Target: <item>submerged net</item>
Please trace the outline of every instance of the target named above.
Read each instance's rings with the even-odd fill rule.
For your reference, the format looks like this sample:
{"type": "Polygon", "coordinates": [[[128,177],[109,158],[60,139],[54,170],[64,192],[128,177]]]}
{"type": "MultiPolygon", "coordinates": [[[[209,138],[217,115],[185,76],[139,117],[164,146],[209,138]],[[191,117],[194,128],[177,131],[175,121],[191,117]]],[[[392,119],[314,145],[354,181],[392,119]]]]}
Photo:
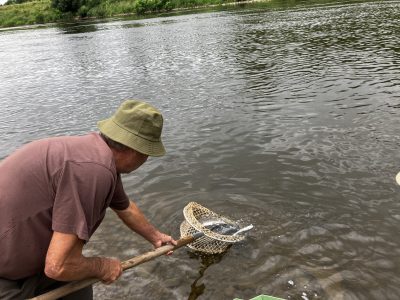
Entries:
{"type": "Polygon", "coordinates": [[[240,229],[237,223],[225,217],[215,213],[195,202],[191,202],[184,208],[183,212],[185,219],[180,226],[181,237],[192,235],[199,232],[204,233],[204,235],[188,245],[191,249],[205,253],[212,254],[223,253],[234,243],[241,241],[245,238],[243,235],[234,235],[230,234],[229,228],[240,229]]]}

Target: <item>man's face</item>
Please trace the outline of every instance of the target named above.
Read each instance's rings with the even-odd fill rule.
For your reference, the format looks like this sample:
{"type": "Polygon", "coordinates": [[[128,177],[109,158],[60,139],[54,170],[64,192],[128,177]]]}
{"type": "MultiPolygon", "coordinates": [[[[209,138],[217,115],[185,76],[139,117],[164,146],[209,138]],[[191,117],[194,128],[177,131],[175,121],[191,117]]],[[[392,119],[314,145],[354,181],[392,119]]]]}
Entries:
{"type": "Polygon", "coordinates": [[[124,151],[124,158],[120,164],[119,173],[129,173],[137,169],[144,163],[145,163],[148,158],[148,155],[144,154],[132,149],[130,149],[124,151]]]}

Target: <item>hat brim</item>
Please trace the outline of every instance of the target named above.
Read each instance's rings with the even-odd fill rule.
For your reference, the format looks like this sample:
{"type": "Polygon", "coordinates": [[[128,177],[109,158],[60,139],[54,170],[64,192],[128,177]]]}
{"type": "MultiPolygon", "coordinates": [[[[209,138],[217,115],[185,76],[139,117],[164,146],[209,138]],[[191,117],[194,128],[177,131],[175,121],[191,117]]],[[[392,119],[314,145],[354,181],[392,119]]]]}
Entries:
{"type": "Polygon", "coordinates": [[[112,118],[111,118],[97,122],[97,125],[101,132],[108,137],[113,140],[120,143],[141,153],[151,156],[159,157],[165,155],[166,152],[161,139],[157,141],[152,141],[139,136],[133,133],[128,131],[114,122],[112,118]]]}

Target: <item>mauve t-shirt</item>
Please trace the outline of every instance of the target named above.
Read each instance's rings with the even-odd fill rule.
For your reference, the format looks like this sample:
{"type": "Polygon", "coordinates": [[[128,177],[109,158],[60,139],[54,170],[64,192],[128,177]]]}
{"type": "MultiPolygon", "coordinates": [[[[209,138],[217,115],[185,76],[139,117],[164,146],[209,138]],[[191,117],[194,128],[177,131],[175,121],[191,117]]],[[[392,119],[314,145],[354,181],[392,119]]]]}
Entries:
{"type": "Polygon", "coordinates": [[[19,279],[39,273],[43,271],[46,255],[53,231],[77,235],[80,239],[87,241],[100,224],[108,207],[120,210],[126,209],[129,205],[129,200],[123,188],[120,176],[117,174],[115,164],[111,150],[97,133],[92,133],[84,136],[56,137],[35,141],[23,146],[0,163],[0,278],[13,279],[19,279]]]}

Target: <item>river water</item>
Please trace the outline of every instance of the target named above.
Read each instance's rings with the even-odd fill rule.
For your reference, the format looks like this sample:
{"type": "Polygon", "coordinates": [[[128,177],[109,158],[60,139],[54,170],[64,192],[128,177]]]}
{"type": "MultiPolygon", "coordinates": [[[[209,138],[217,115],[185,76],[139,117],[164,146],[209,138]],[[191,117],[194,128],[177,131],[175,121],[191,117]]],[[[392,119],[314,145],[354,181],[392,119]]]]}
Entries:
{"type": "MultiPolygon", "coordinates": [[[[96,121],[108,117],[124,99],[133,98],[145,100],[158,107],[165,115],[164,140],[168,153],[165,157],[151,159],[139,170],[123,178],[126,190],[156,226],[178,238],[183,208],[189,201],[195,201],[219,213],[255,227],[244,242],[233,246],[224,255],[204,257],[185,249],[179,249],[170,257],[162,257],[126,272],[117,283],[109,286],[95,285],[95,299],[247,299],[263,293],[287,299],[400,299],[400,188],[393,179],[399,170],[400,82],[400,1],[310,3],[306,1],[272,1],[267,3],[192,14],[174,15],[137,20],[119,19],[91,23],[69,24],[0,31],[0,159],[27,141],[49,136],[81,134],[96,130],[96,121]]],[[[86,248],[85,254],[115,256],[123,260],[150,250],[151,246],[139,236],[129,233],[111,211],[86,248]]]]}

